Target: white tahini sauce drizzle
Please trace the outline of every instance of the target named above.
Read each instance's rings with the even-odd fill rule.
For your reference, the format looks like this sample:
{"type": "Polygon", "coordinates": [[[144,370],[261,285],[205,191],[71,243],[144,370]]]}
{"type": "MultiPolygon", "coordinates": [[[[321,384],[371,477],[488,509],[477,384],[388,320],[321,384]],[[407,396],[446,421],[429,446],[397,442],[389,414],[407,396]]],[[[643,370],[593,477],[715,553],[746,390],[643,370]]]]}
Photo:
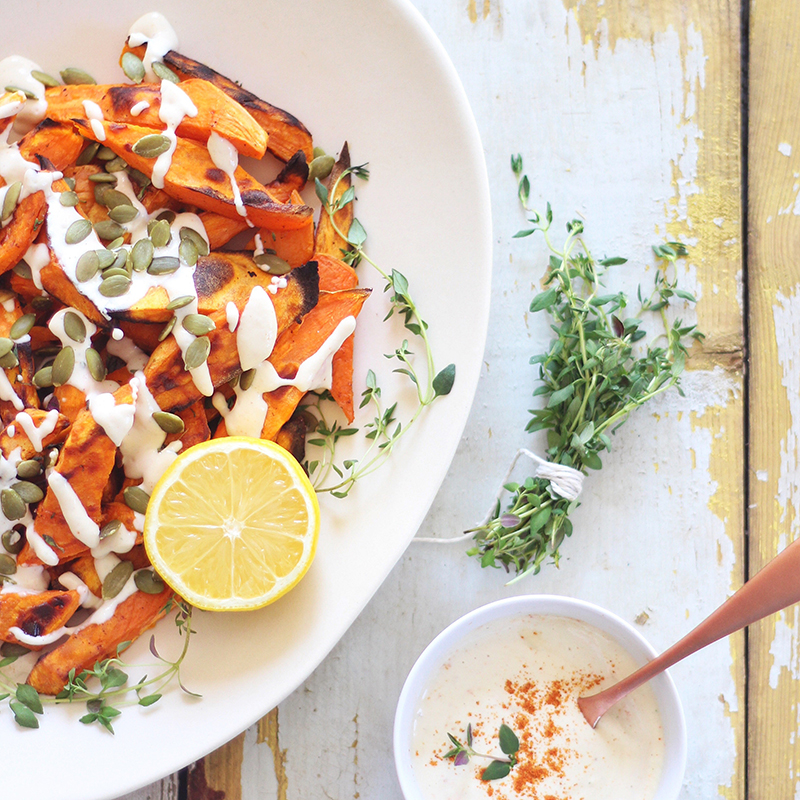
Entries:
{"type": "Polygon", "coordinates": [[[114,394],[107,392],[92,395],[88,399],[88,408],[95,421],[100,425],[117,448],[132,428],[134,419],[134,404],[126,403],[116,404],[114,394]]]}
{"type": "Polygon", "coordinates": [[[95,102],[86,98],[82,103],[94,135],[98,141],[103,142],[106,138],[105,130],[103,126],[104,117],[100,106],[95,102]]]}
{"type": "Polygon", "coordinates": [[[143,60],[146,72],[146,79],[150,82],[156,82],[157,78],[152,71],[152,61],[161,61],[170,50],[177,50],[179,45],[177,34],[164,16],[157,12],[151,12],[144,15],[134,22],[129,31],[128,44],[132,47],[137,47],[143,44],[147,45],[143,60]]]}
{"type": "Polygon", "coordinates": [[[238,214],[245,217],[249,226],[253,228],[253,224],[247,217],[247,211],[242,200],[240,190],[235,175],[235,171],[238,165],[238,153],[234,145],[215,132],[211,132],[207,144],[209,154],[216,167],[229,176],[234,200],[234,204],[238,214]]]}
{"type": "Polygon", "coordinates": [[[230,301],[226,304],[226,321],[230,332],[235,332],[239,321],[240,314],[238,308],[234,302],[230,301]]]}
{"type": "Polygon", "coordinates": [[[163,153],[159,155],[153,168],[151,179],[154,186],[158,188],[164,188],[164,180],[171,164],[172,157],[177,145],[176,129],[185,116],[194,117],[199,113],[196,106],[186,93],[176,84],[168,80],[161,80],[161,105],[159,111],[159,118],[168,126],[161,133],[170,140],[170,148],[163,153]]]}
{"type": "Polygon", "coordinates": [[[258,366],[269,357],[274,347],[278,331],[278,324],[273,303],[266,291],[260,286],[255,286],[252,290],[240,318],[236,335],[236,339],[241,369],[245,371],[258,366]]]}
{"type": "Polygon", "coordinates": [[[47,481],[57,500],[69,528],[75,538],[90,548],[96,547],[99,542],[99,526],[89,516],[80,499],[64,476],[54,470],[48,477],[47,481]]]}
{"type": "Polygon", "coordinates": [[[107,348],[108,353],[119,358],[124,361],[130,372],[133,373],[144,368],[149,358],[147,354],[139,348],[136,345],[131,339],[125,338],[122,330],[116,327],[112,333],[112,338],[108,341],[107,348]]]}
{"type": "Polygon", "coordinates": [[[25,433],[34,448],[37,452],[41,452],[43,448],[43,440],[54,431],[59,417],[59,411],[54,409],[47,413],[37,429],[30,414],[26,411],[22,411],[16,414],[15,420],[25,433]]]}
{"type": "Polygon", "coordinates": [[[16,118],[10,127],[17,138],[25,134],[43,119],[46,113],[47,105],[45,98],[45,86],[31,75],[32,71],[40,71],[40,67],[34,62],[21,56],[13,55],[0,60],[0,88],[11,85],[27,91],[34,95],[36,99],[32,100],[28,99],[16,113],[16,118]]]}
{"type": "Polygon", "coordinates": [[[25,261],[31,269],[32,279],[37,289],[42,290],[41,271],[50,261],[50,254],[49,249],[46,244],[41,243],[37,244],[33,244],[29,247],[24,256],[25,261]]]}
{"type": "Polygon", "coordinates": [[[142,100],[131,106],[130,111],[131,115],[135,117],[139,116],[143,112],[150,107],[150,103],[146,100],[142,100]]]}
{"type": "Polygon", "coordinates": [[[21,411],[24,409],[24,404],[15,391],[10,381],[9,380],[5,370],[0,368],[0,400],[11,402],[16,410],[21,411]]]}

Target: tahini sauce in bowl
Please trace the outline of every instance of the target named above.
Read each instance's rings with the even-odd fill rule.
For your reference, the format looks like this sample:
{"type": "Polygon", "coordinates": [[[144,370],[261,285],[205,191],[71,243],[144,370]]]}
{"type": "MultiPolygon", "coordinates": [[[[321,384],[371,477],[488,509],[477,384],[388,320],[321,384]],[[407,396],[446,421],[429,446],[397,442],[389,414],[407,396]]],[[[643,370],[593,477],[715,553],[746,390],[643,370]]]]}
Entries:
{"type": "Polygon", "coordinates": [[[412,671],[401,696],[395,726],[395,755],[400,781],[407,800],[663,800],[678,797],[685,760],[685,733],[680,705],[669,677],[642,687],[609,711],[594,730],[586,723],[577,705],[577,697],[599,690],[630,673],[655,653],[629,625],[600,608],[567,598],[528,596],[493,603],[454,623],[429,646],[412,671]],[[475,758],[462,767],[442,758],[451,748],[448,732],[465,744],[467,725],[471,725],[474,751],[503,757],[498,740],[498,728],[505,722],[519,738],[518,763],[504,779],[486,782],[479,777],[490,760],[475,758]]]}

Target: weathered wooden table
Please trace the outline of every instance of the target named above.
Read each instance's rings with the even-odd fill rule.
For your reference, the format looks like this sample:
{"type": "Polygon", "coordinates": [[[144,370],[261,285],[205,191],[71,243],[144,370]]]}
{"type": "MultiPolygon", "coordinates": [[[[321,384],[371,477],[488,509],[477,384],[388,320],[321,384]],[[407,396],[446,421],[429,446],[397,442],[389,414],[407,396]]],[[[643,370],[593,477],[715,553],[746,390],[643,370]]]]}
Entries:
{"type": "MultiPolygon", "coordinates": [[[[617,280],[630,289],[652,272],[651,244],[678,238],[692,248],[683,282],[699,296],[698,319],[708,338],[692,355],[682,398],[675,392],[639,412],[619,434],[603,471],[589,477],[562,564],[508,588],[501,572],[482,570],[457,547],[414,544],[337,648],[302,687],[256,726],[178,775],[128,796],[127,800],[401,799],[392,761],[391,730],[395,702],[407,672],[428,641],[456,617],[490,600],[525,592],[569,594],[596,602],[633,621],[660,650],[690,629],[798,533],[797,500],[800,450],[800,254],[800,128],[795,87],[800,76],[800,16],[791,0],[753,2],[682,0],[414,0],[451,55],[466,89],[483,138],[492,187],[495,239],[492,311],[484,372],[461,446],[421,534],[451,536],[481,518],[516,448],[541,442],[523,433],[536,376],[527,359],[548,342],[547,321],[525,313],[546,265],[542,242],[511,239],[522,225],[508,156],[522,152],[538,204],[551,201],[558,221],[581,215],[594,252],[630,258],[617,280]]],[[[797,607],[701,652],[672,670],[686,709],[690,752],[682,798],[794,798],[799,790],[800,619],[797,607]]]]}

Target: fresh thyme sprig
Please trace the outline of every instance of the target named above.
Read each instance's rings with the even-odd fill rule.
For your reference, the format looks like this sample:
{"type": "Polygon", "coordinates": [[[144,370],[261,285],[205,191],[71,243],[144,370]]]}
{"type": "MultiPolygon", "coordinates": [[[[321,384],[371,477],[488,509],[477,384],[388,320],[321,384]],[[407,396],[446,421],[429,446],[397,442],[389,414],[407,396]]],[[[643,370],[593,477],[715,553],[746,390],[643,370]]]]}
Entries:
{"type": "MultiPolygon", "coordinates": [[[[584,225],[579,219],[567,223],[567,235],[562,249],[555,247],[550,234],[553,216],[549,203],[543,216],[528,207],[530,182],[522,172],[522,156],[514,156],[511,163],[518,182],[518,194],[531,226],[515,234],[518,238],[541,232],[551,253],[544,291],[534,297],[529,310],[547,312],[552,316],[555,335],[547,352],[533,356],[529,362],[538,365],[541,384],[532,394],[545,400],[543,408],[532,410],[526,432],[547,431],[547,456],[550,461],[584,471],[602,468],[600,452],[611,449],[611,436],[633,411],[668,388],[678,385],[690,342],[704,338],[694,325],[686,325],[679,319],[670,322],[666,312],[675,297],[692,304],[696,298],[678,286],[676,262],[688,252],[680,242],[669,242],[652,248],[660,263],[651,292],[638,291],[639,311],[631,317],[622,313],[630,303],[624,292],[603,293],[603,277],[606,269],[627,263],[623,258],[594,259],[582,239],[584,225]],[[645,345],[646,332],[639,314],[655,312],[664,330],[645,345]]],[[[522,484],[510,483],[505,487],[512,495],[506,511],[501,512],[499,500],[490,521],[470,530],[477,542],[467,553],[480,558],[482,566],[502,566],[517,572],[516,580],[532,572],[537,573],[548,557],[558,564],[560,545],[574,530],[569,516],[579,502],[558,496],[545,478],[528,477],[522,484]]]]}
{"type": "Polygon", "coordinates": [[[325,406],[331,398],[328,392],[319,393],[304,405],[305,412],[312,417],[312,435],[307,444],[321,448],[319,456],[308,461],[306,465],[317,492],[328,492],[339,498],[346,497],[357,481],[379,468],[388,458],[397,444],[427,407],[439,397],[450,394],[455,378],[455,364],[450,364],[437,373],[428,334],[428,325],[423,319],[410,292],[407,278],[396,269],[387,274],[364,250],[367,234],[361,223],[354,217],[347,234],[337,225],[335,214],[355,200],[355,190],[351,185],[338,197],[339,184],[350,175],[366,181],[370,177],[366,164],[344,169],[329,189],[316,178],[316,193],[337,234],[351,246],[343,255],[344,260],[354,266],[363,261],[369,263],[385,281],[384,293],[389,294],[390,307],[384,322],[396,314],[402,319],[404,327],[421,346],[424,353],[424,370],[418,367],[409,339],[404,339],[396,349],[384,357],[400,364],[393,372],[405,375],[415,387],[417,404],[410,418],[405,421],[397,420],[397,402],[384,407],[375,371],[369,370],[366,377],[366,389],[362,394],[359,408],[371,407],[373,419],[364,426],[369,444],[360,456],[336,463],[336,445],[341,438],[351,436],[358,432],[358,428],[344,428],[326,416],[325,406]]]}
{"type": "Polygon", "coordinates": [[[6,700],[17,724],[27,728],[39,728],[38,716],[44,714],[44,705],[82,702],[86,703],[87,713],[78,720],[85,724],[97,723],[113,734],[112,721],[121,714],[120,708],[133,705],[148,707],[161,699],[164,688],[175,678],[183,692],[196,697],[200,696],[184,687],[180,678],[180,667],[188,651],[190,638],[195,633],[191,626],[192,607],[182,601],[169,600],[167,614],[174,606],[176,610],[175,623],[183,639],[183,647],[176,661],[166,660],[157,652],[154,635],[150,640],[150,651],[165,668],[153,678],[144,676],[134,684],[129,685],[129,675],[123,670],[129,667],[119,656],[131,642],[124,642],[118,646],[116,656],[98,662],[90,669],[77,672],[74,668],[70,670],[65,688],[56,697],[42,696],[29,684],[13,682],[3,671],[18,659],[27,649],[7,645],[2,648],[4,656],[0,661],[0,701],[6,700]]]}
{"type": "Polygon", "coordinates": [[[508,775],[517,762],[517,754],[520,744],[517,736],[510,727],[505,724],[501,724],[498,735],[500,748],[506,756],[505,758],[477,752],[473,748],[473,738],[471,724],[468,724],[466,731],[466,743],[460,742],[456,737],[449,733],[447,735],[454,747],[442,756],[443,759],[453,759],[454,765],[459,766],[466,765],[472,757],[490,759],[491,763],[484,769],[481,775],[481,780],[486,781],[500,779],[508,775]]]}

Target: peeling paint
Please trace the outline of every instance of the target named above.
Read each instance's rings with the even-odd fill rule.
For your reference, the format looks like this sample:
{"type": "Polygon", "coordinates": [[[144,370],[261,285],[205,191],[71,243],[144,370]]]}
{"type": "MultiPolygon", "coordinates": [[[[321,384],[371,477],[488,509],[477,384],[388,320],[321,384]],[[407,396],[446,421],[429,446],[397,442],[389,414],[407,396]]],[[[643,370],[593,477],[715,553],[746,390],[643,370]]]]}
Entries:
{"type": "Polygon", "coordinates": [[[276,707],[260,720],[257,727],[257,744],[267,744],[271,752],[274,772],[274,778],[276,790],[275,796],[277,800],[288,800],[288,778],[286,769],[287,749],[281,749],[279,737],[280,728],[279,721],[279,709],[276,707]]]}
{"type": "Polygon", "coordinates": [[[780,675],[782,670],[787,670],[793,680],[800,679],[800,652],[797,633],[800,625],[800,609],[796,606],[779,613],[775,622],[775,634],[769,650],[773,660],[770,668],[769,679],[770,688],[774,690],[778,688],[780,675]]]}
{"type": "Polygon", "coordinates": [[[778,151],[783,155],[787,157],[791,156],[792,152],[792,147],[790,143],[783,142],[778,145],[778,151]]]}

